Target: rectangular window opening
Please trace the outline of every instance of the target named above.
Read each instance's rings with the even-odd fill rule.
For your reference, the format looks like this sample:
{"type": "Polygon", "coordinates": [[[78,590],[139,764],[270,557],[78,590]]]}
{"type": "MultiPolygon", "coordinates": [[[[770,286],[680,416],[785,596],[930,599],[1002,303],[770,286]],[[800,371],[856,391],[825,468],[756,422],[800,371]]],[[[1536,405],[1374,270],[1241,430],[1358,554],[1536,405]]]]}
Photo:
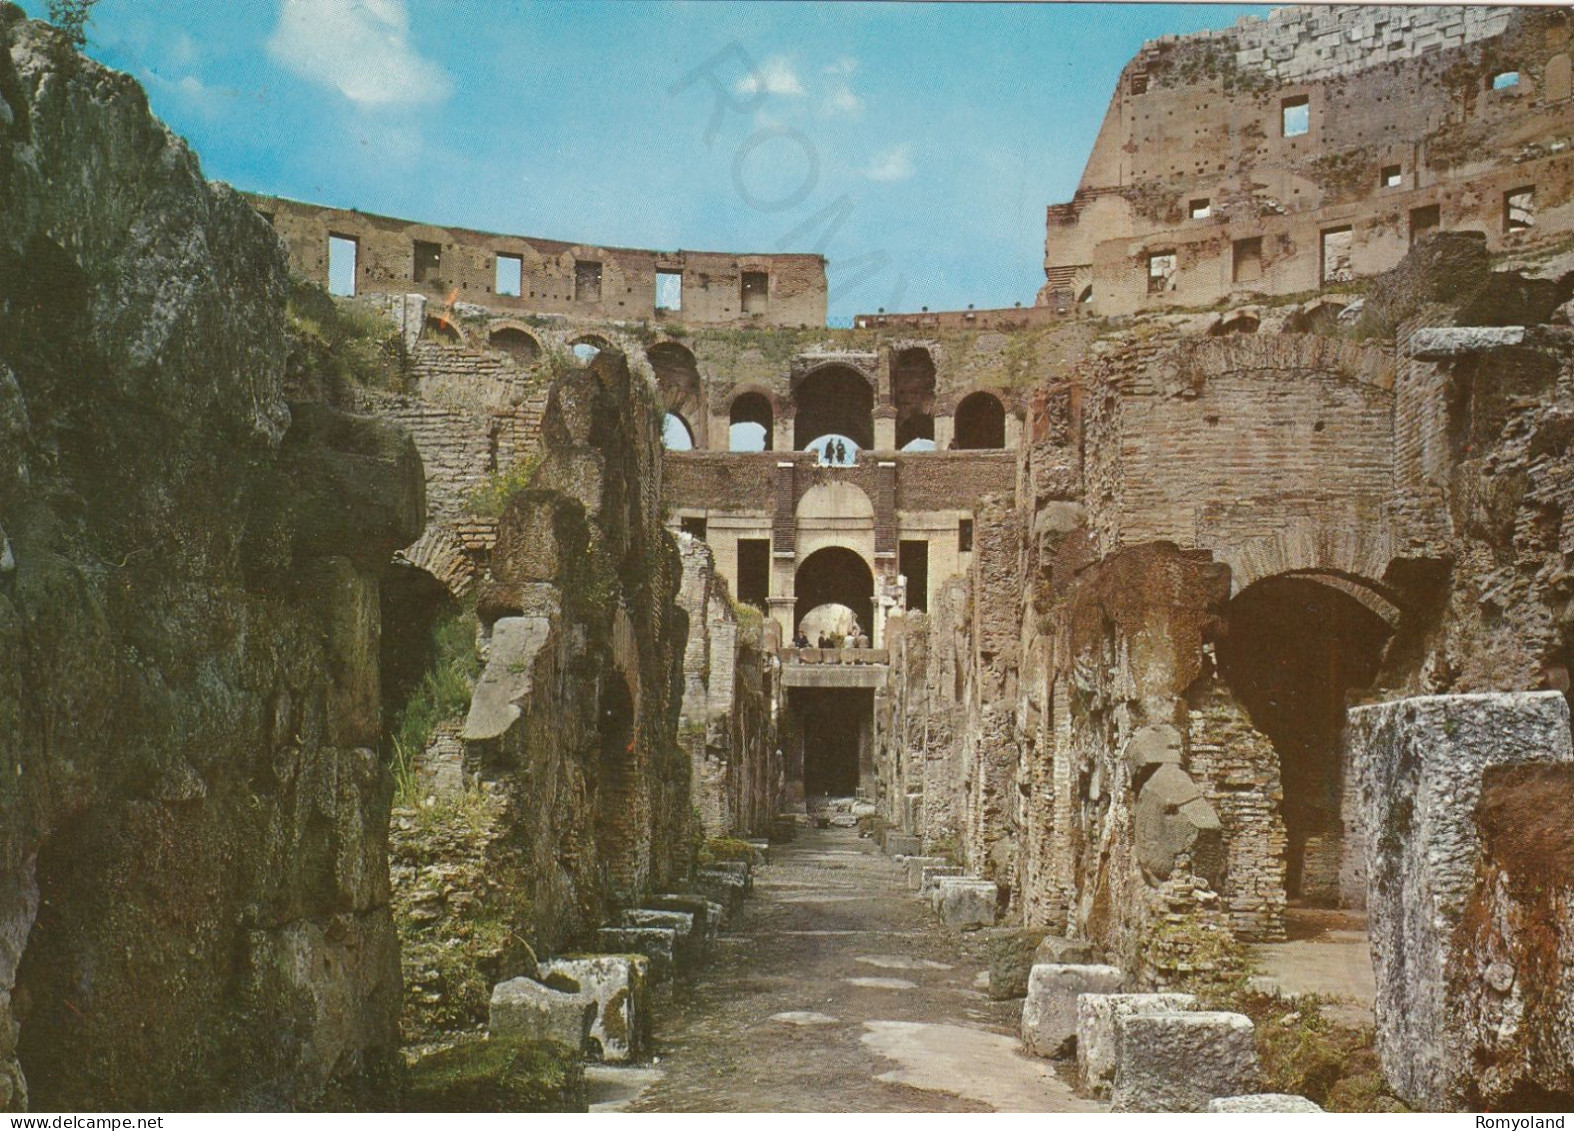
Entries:
{"type": "Polygon", "coordinates": [[[927,612],[928,578],[928,542],[923,540],[900,540],[898,569],[906,580],[906,609],[927,612]]]}
{"type": "Polygon", "coordinates": [[[958,552],[971,552],[973,545],[974,521],[970,518],[959,519],[958,534],[958,552]]]}
{"type": "Polygon", "coordinates": [[[1504,232],[1512,232],[1525,230],[1535,226],[1535,191],[1532,185],[1505,192],[1504,201],[1504,232]]]}
{"type": "Polygon", "coordinates": [[[1382,187],[1388,188],[1401,187],[1403,179],[1402,167],[1398,165],[1383,166],[1380,172],[1380,183],[1382,187]]]}
{"type": "Polygon", "coordinates": [[[1353,229],[1347,226],[1323,231],[1321,235],[1321,280],[1324,285],[1351,281],[1354,277],[1351,260],[1353,243],[1353,229]]]}
{"type": "Polygon", "coordinates": [[[1208,198],[1191,199],[1188,210],[1190,219],[1202,219],[1211,217],[1211,202],[1208,198]]]}
{"type": "Polygon", "coordinates": [[[575,266],[574,300],[578,302],[600,302],[602,295],[602,264],[598,261],[576,261],[575,266]]]}
{"type": "Polygon", "coordinates": [[[1147,290],[1149,295],[1165,293],[1173,289],[1173,280],[1176,270],[1176,254],[1173,250],[1148,255],[1147,290]]]}
{"type": "Polygon", "coordinates": [[[765,312],[767,306],[769,286],[767,273],[762,271],[743,271],[741,279],[741,307],[743,312],[749,314],[765,312]]]}
{"type": "Polygon", "coordinates": [[[656,274],[655,295],[655,309],[659,311],[682,311],[682,273],[677,271],[658,270],[656,274]]]}
{"type": "Polygon", "coordinates": [[[435,283],[440,281],[441,259],[441,246],[437,243],[422,241],[414,241],[413,278],[416,283],[435,283]]]}
{"type": "Polygon", "coordinates": [[[1440,229],[1440,205],[1435,204],[1411,209],[1409,213],[1409,242],[1412,246],[1421,238],[1430,233],[1440,229]]]}
{"type": "Polygon", "coordinates": [[[737,591],[739,600],[765,612],[768,602],[770,559],[770,539],[739,539],[737,543],[737,591]]]}
{"type": "Polygon", "coordinates": [[[496,258],[494,292],[501,296],[520,297],[522,293],[522,256],[499,253],[496,258]]]}
{"type": "Polygon", "coordinates": [[[1260,281],[1262,274],[1262,236],[1245,238],[1234,241],[1232,259],[1232,280],[1236,283],[1260,281]]]}
{"type": "Polygon", "coordinates": [[[1282,100],[1281,115],[1282,135],[1286,137],[1300,136],[1309,133],[1309,97],[1305,95],[1282,100]]]}
{"type": "Polygon", "coordinates": [[[328,259],[329,292],[334,295],[347,297],[356,295],[358,263],[358,241],[353,237],[330,233],[328,259]]]}

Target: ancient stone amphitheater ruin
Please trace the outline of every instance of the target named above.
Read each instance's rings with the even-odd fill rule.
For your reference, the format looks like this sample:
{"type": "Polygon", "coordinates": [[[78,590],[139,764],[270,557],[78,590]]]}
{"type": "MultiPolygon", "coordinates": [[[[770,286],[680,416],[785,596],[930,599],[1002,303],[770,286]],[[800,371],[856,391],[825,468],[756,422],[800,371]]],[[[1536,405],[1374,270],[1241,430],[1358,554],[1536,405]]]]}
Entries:
{"type": "Polygon", "coordinates": [[[0,1110],[577,1109],[620,1086],[644,1109],[1556,1111],[1574,1102],[1574,760],[1568,708],[1574,659],[1574,22],[1565,8],[1288,8],[1223,31],[1152,41],[1126,66],[1073,200],[1048,206],[1044,285],[1031,306],[867,315],[831,330],[820,255],[637,250],[471,231],[238,192],[207,181],[131,80],[64,49],[55,31],[0,3],[0,995],[0,1110]]]}

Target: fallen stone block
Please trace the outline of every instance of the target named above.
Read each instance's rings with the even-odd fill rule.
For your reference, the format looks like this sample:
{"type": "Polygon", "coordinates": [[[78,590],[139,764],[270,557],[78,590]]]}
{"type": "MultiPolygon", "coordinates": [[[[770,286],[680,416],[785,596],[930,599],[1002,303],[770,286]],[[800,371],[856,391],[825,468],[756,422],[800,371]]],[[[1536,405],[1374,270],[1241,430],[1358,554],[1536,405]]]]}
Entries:
{"type": "Polygon", "coordinates": [[[990,998],[996,1000],[1010,1000],[1024,997],[1027,990],[1027,983],[1037,946],[1047,933],[1047,928],[999,927],[984,930],[985,950],[989,976],[988,991],[990,998]]]}
{"type": "Polygon", "coordinates": [[[743,883],[745,892],[752,890],[752,869],[748,862],[740,860],[725,860],[706,865],[701,871],[716,873],[728,874],[738,877],[743,883]]]}
{"type": "Polygon", "coordinates": [[[528,978],[516,978],[495,985],[490,999],[488,1029],[495,1036],[541,1041],[549,1040],[568,1047],[577,1053],[585,1049],[597,1010],[594,1001],[576,992],[564,992],[528,978]]]}
{"type": "Polygon", "coordinates": [[[949,862],[943,857],[916,855],[906,857],[904,861],[907,886],[911,889],[917,891],[921,890],[923,868],[930,866],[943,866],[949,862]]]}
{"type": "Polygon", "coordinates": [[[588,1034],[587,1045],[591,1055],[610,1063],[626,1062],[637,1058],[645,1043],[649,1024],[645,995],[649,972],[649,960],[642,954],[561,957],[544,961],[541,965],[542,976],[563,992],[577,993],[594,1003],[596,1011],[588,1034]]]}
{"type": "Polygon", "coordinates": [[[1119,968],[1106,965],[1065,965],[1042,964],[1031,967],[1021,1018],[1021,1039],[1028,1054],[1043,1057],[1054,1057],[1068,1051],[1077,1034],[1078,998],[1084,994],[1114,994],[1122,988],[1123,974],[1119,968]]]}
{"type": "Polygon", "coordinates": [[[955,929],[965,929],[993,926],[996,918],[998,901],[998,888],[994,882],[960,877],[947,877],[936,882],[936,910],[946,926],[955,929]]]}
{"type": "Polygon", "coordinates": [[[744,882],[735,875],[701,870],[695,876],[695,885],[707,900],[718,904],[723,908],[724,926],[731,923],[741,913],[746,892],[744,882]]]}
{"type": "Polygon", "coordinates": [[[771,820],[769,837],[772,843],[790,843],[796,839],[799,823],[798,818],[794,815],[776,816],[771,820]]]}
{"type": "Polygon", "coordinates": [[[1213,1099],[1207,1107],[1208,1113],[1322,1113],[1326,1110],[1303,1096],[1280,1093],[1260,1093],[1213,1099]]]}
{"type": "Polygon", "coordinates": [[[1127,1015],[1116,1019],[1117,1066],[1112,1097],[1113,1112],[1204,1112],[1213,1099],[1252,1093],[1259,1083],[1260,1069],[1252,1021],[1243,1015],[1225,1012],[1181,1012],[1127,1015]]]}
{"type": "Polygon", "coordinates": [[[939,865],[928,865],[922,868],[919,892],[921,896],[930,895],[941,878],[952,878],[965,877],[965,869],[955,865],[941,864],[939,865]]]}
{"type": "Polygon", "coordinates": [[[765,839],[752,839],[746,842],[750,845],[753,854],[751,864],[756,867],[767,865],[770,860],[770,841],[765,839]]]}
{"type": "Polygon", "coordinates": [[[1122,1017],[1143,1013],[1188,1012],[1197,1010],[1197,998],[1189,993],[1112,993],[1108,994],[1083,994],[1077,999],[1076,1048],[1079,1084],[1086,1094],[1105,1099],[1112,1089],[1118,1064],[1117,1047],[1117,1020],[1122,1017]]]}
{"type": "Polygon", "coordinates": [[[609,953],[634,953],[643,955],[650,960],[650,979],[652,983],[661,982],[672,976],[676,964],[677,932],[671,928],[653,927],[604,927],[597,931],[597,946],[609,953]]]}
{"type": "Polygon", "coordinates": [[[725,915],[724,907],[700,894],[688,893],[663,893],[648,897],[643,903],[646,908],[653,910],[686,912],[693,916],[696,927],[703,932],[706,950],[714,943],[725,915]]]}
{"type": "Polygon", "coordinates": [[[1095,965],[1100,963],[1101,955],[1093,944],[1085,940],[1070,939],[1060,936],[1048,935],[1041,940],[1033,955],[1032,965],[1046,964],[1059,965],[1095,965]]]}
{"type": "Polygon", "coordinates": [[[675,931],[677,936],[674,958],[680,968],[693,968],[703,963],[706,953],[703,923],[696,930],[695,917],[691,912],[642,908],[624,910],[619,917],[619,926],[668,928],[675,931]]]}
{"type": "Polygon", "coordinates": [[[915,834],[887,831],[884,840],[883,849],[887,855],[918,856],[922,851],[922,842],[920,837],[915,834]]]}

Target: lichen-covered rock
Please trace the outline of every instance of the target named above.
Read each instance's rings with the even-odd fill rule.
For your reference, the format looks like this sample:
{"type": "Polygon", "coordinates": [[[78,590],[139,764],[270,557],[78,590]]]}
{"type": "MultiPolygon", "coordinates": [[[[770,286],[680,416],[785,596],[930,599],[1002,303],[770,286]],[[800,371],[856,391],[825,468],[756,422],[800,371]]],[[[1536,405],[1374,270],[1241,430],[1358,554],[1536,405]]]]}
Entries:
{"type": "Polygon", "coordinates": [[[1076,1038],[1078,1029],[1078,998],[1087,994],[1115,994],[1121,989],[1123,974],[1118,967],[1103,965],[1059,965],[1043,964],[1032,967],[1022,1011],[1020,1032],[1024,1048],[1029,1054],[1042,1057],[1055,1057],[1065,1052],[1076,1038]]]}
{"type": "Polygon", "coordinates": [[[0,1108],[176,1110],[330,1106],[385,1100],[398,1064],[399,970],[386,856],[390,778],[380,761],[379,572],[389,551],[418,537],[423,517],[420,460],[398,429],[315,405],[285,404],[287,271],[284,248],[271,228],[231,189],[207,183],[187,146],[153,118],[137,83],[72,53],[59,33],[0,3],[0,470],[0,736],[0,1108]]]}
{"type": "Polygon", "coordinates": [[[576,988],[572,990],[561,989],[527,978],[514,978],[493,987],[487,1029],[493,1035],[531,1041],[553,1041],[579,1054],[585,1049],[592,1026],[599,1012],[596,1000],[576,988]]]}
{"type": "Polygon", "coordinates": [[[999,894],[997,885],[992,881],[966,877],[943,877],[936,880],[931,897],[932,906],[946,926],[955,929],[968,929],[991,926],[996,922],[999,894]]]}
{"type": "Polygon", "coordinates": [[[1205,1112],[1213,1099],[1250,1093],[1258,1084],[1260,1071],[1253,1024],[1245,1015],[1225,1012],[1133,1013],[1116,1019],[1117,1066],[1112,1097],[1113,1112],[1205,1112]]]}
{"type": "Polygon", "coordinates": [[[654,927],[672,929],[676,937],[674,959],[680,967],[693,968],[702,963],[705,957],[705,933],[702,919],[697,930],[695,914],[684,911],[638,908],[625,910],[620,916],[620,925],[630,927],[654,927]]]}
{"type": "Polygon", "coordinates": [[[1574,1096],[1574,983],[1567,957],[1574,949],[1574,855],[1567,850],[1567,830],[1574,821],[1574,761],[1566,699],[1556,691],[1419,697],[1350,710],[1347,737],[1365,831],[1369,921],[1377,988],[1377,1045],[1390,1087],[1411,1106],[1425,1111],[1497,1107],[1525,1091],[1574,1096]]]}
{"type": "Polygon", "coordinates": [[[1158,993],[1116,994],[1082,994],[1077,998],[1076,1049],[1079,1084],[1086,1093],[1098,1097],[1107,1096],[1112,1088],[1118,1064],[1117,1023],[1119,1018],[1137,1013],[1182,1012],[1195,1010],[1198,1004],[1195,995],[1184,993],[1158,993]]]}
{"type": "Polygon", "coordinates": [[[588,1092],[581,1058],[560,1044],[494,1036],[489,1038],[469,1037],[418,1059],[406,1075],[402,1107],[404,1111],[439,1113],[470,1112],[512,1113],[588,1111],[588,1092]]]}
{"type": "Polygon", "coordinates": [[[926,868],[945,866],[948,862],[945,857],[915,855],[907,857],[902,863],[905,872],[907,885],[910,889],[921,892],[923,887],[923,873],[926,868]]]}
{"type": "Polygon", "coordinates": [[[646,1004],[649,961],[643,954],[574,956],[545,960],[540,966],[542,980],[555,988],[580,995],[594,1002],[596,1010],[588,1035],[587,1046],[592,1055],[606,1063],[627,1062],[639,1056],[647,1039],[650,1020],[646,1004]]]}
{"type": "Polygon", "coordinates": [[[597,944],[609,952],[637,953],[646,957],[650,963],[650,979],[654,984],[672,977],[677,965],[678,935],[675,929],[660,927],[615,927],[599,929],[596,933],[597,944]]]}

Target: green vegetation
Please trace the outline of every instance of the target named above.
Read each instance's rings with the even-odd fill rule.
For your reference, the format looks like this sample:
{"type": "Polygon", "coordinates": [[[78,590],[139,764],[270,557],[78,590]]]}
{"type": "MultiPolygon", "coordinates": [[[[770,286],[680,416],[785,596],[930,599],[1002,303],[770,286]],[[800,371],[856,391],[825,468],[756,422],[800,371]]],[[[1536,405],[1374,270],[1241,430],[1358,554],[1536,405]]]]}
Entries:
{"type": "Polygon", "coordinates": [[[489,475],[485,481],[471,491],[466,500],[466,508],[477,517],[496,519],[500,517],[510,498],[528,487],[542,461],[542,454],[538,451],[505,469],[489,475]]]}
{"type": "Polygon", "coordinates": [[[589,1106],[583,1066],[576,1052],[551,1042],[534,1042],[505,1037],[470,1037],[423,1057],[408,1070],[403,1109],[412,1112],[586,1112],[589,1106]]]}
{"type": "Polygon", "coordinates": [[[85,28],[90,19],[90,12],[98,0],[48,0],[46,7],[49,21],[63,33],[71,46],[79,50],[85,47],[87,40],[85,28]]]}
{"type": "Polygon", "coordinates": [[[473,609],[462,608],[434,626],[432,638],[434,662],[397,716],[393,728],[395,805],[412,806],[418,801],[415,762],[425,750],[440,722],[463,715],[467,711],[475,679],[479,674],[480,667],[475,647],[475,619],[473,609]]]}
{"type": "Polygon", "coordinates": [[[706,840],[699,854],[699,863],[713,863],[719,861],[737,861],[752,862],[755,850],[749,843],[740,839],[725,837],[713,837],[706,840]]]}
{"type": "Polygon", "coordinates": [[[1376,1052],[1374,1032],[1370,1027],[1351,1028],[1334,1023],[1324,1015],[1325,1000],[1317,995],[1297,995],[1293,1000],[1247,989],[1238,984],[1199,991],[1203,1008],[1242,1013],[1252,1019],[1263,1070],[1263,1091],[1302,1095],[1331,1111],[1362,1112],[1407,1110],[1387,1089],[1376,1052]]]}
{"type": "Polygon", "coordinates": [[[405,362],[402,338],[395,327],[366,307],[336,299],[319,285],[296,275],[292,280],[286,311],[286,331],[288,340],[287,379],[296,390],[336,400],[350,387],[403,391],[405,362]]]}
{"type": "Polygon", "coordinates": [[[764,627],[764,615],[759,609],[752,605],[729,597],[730,606],[741,628],[757,631],[764,627]]]}

